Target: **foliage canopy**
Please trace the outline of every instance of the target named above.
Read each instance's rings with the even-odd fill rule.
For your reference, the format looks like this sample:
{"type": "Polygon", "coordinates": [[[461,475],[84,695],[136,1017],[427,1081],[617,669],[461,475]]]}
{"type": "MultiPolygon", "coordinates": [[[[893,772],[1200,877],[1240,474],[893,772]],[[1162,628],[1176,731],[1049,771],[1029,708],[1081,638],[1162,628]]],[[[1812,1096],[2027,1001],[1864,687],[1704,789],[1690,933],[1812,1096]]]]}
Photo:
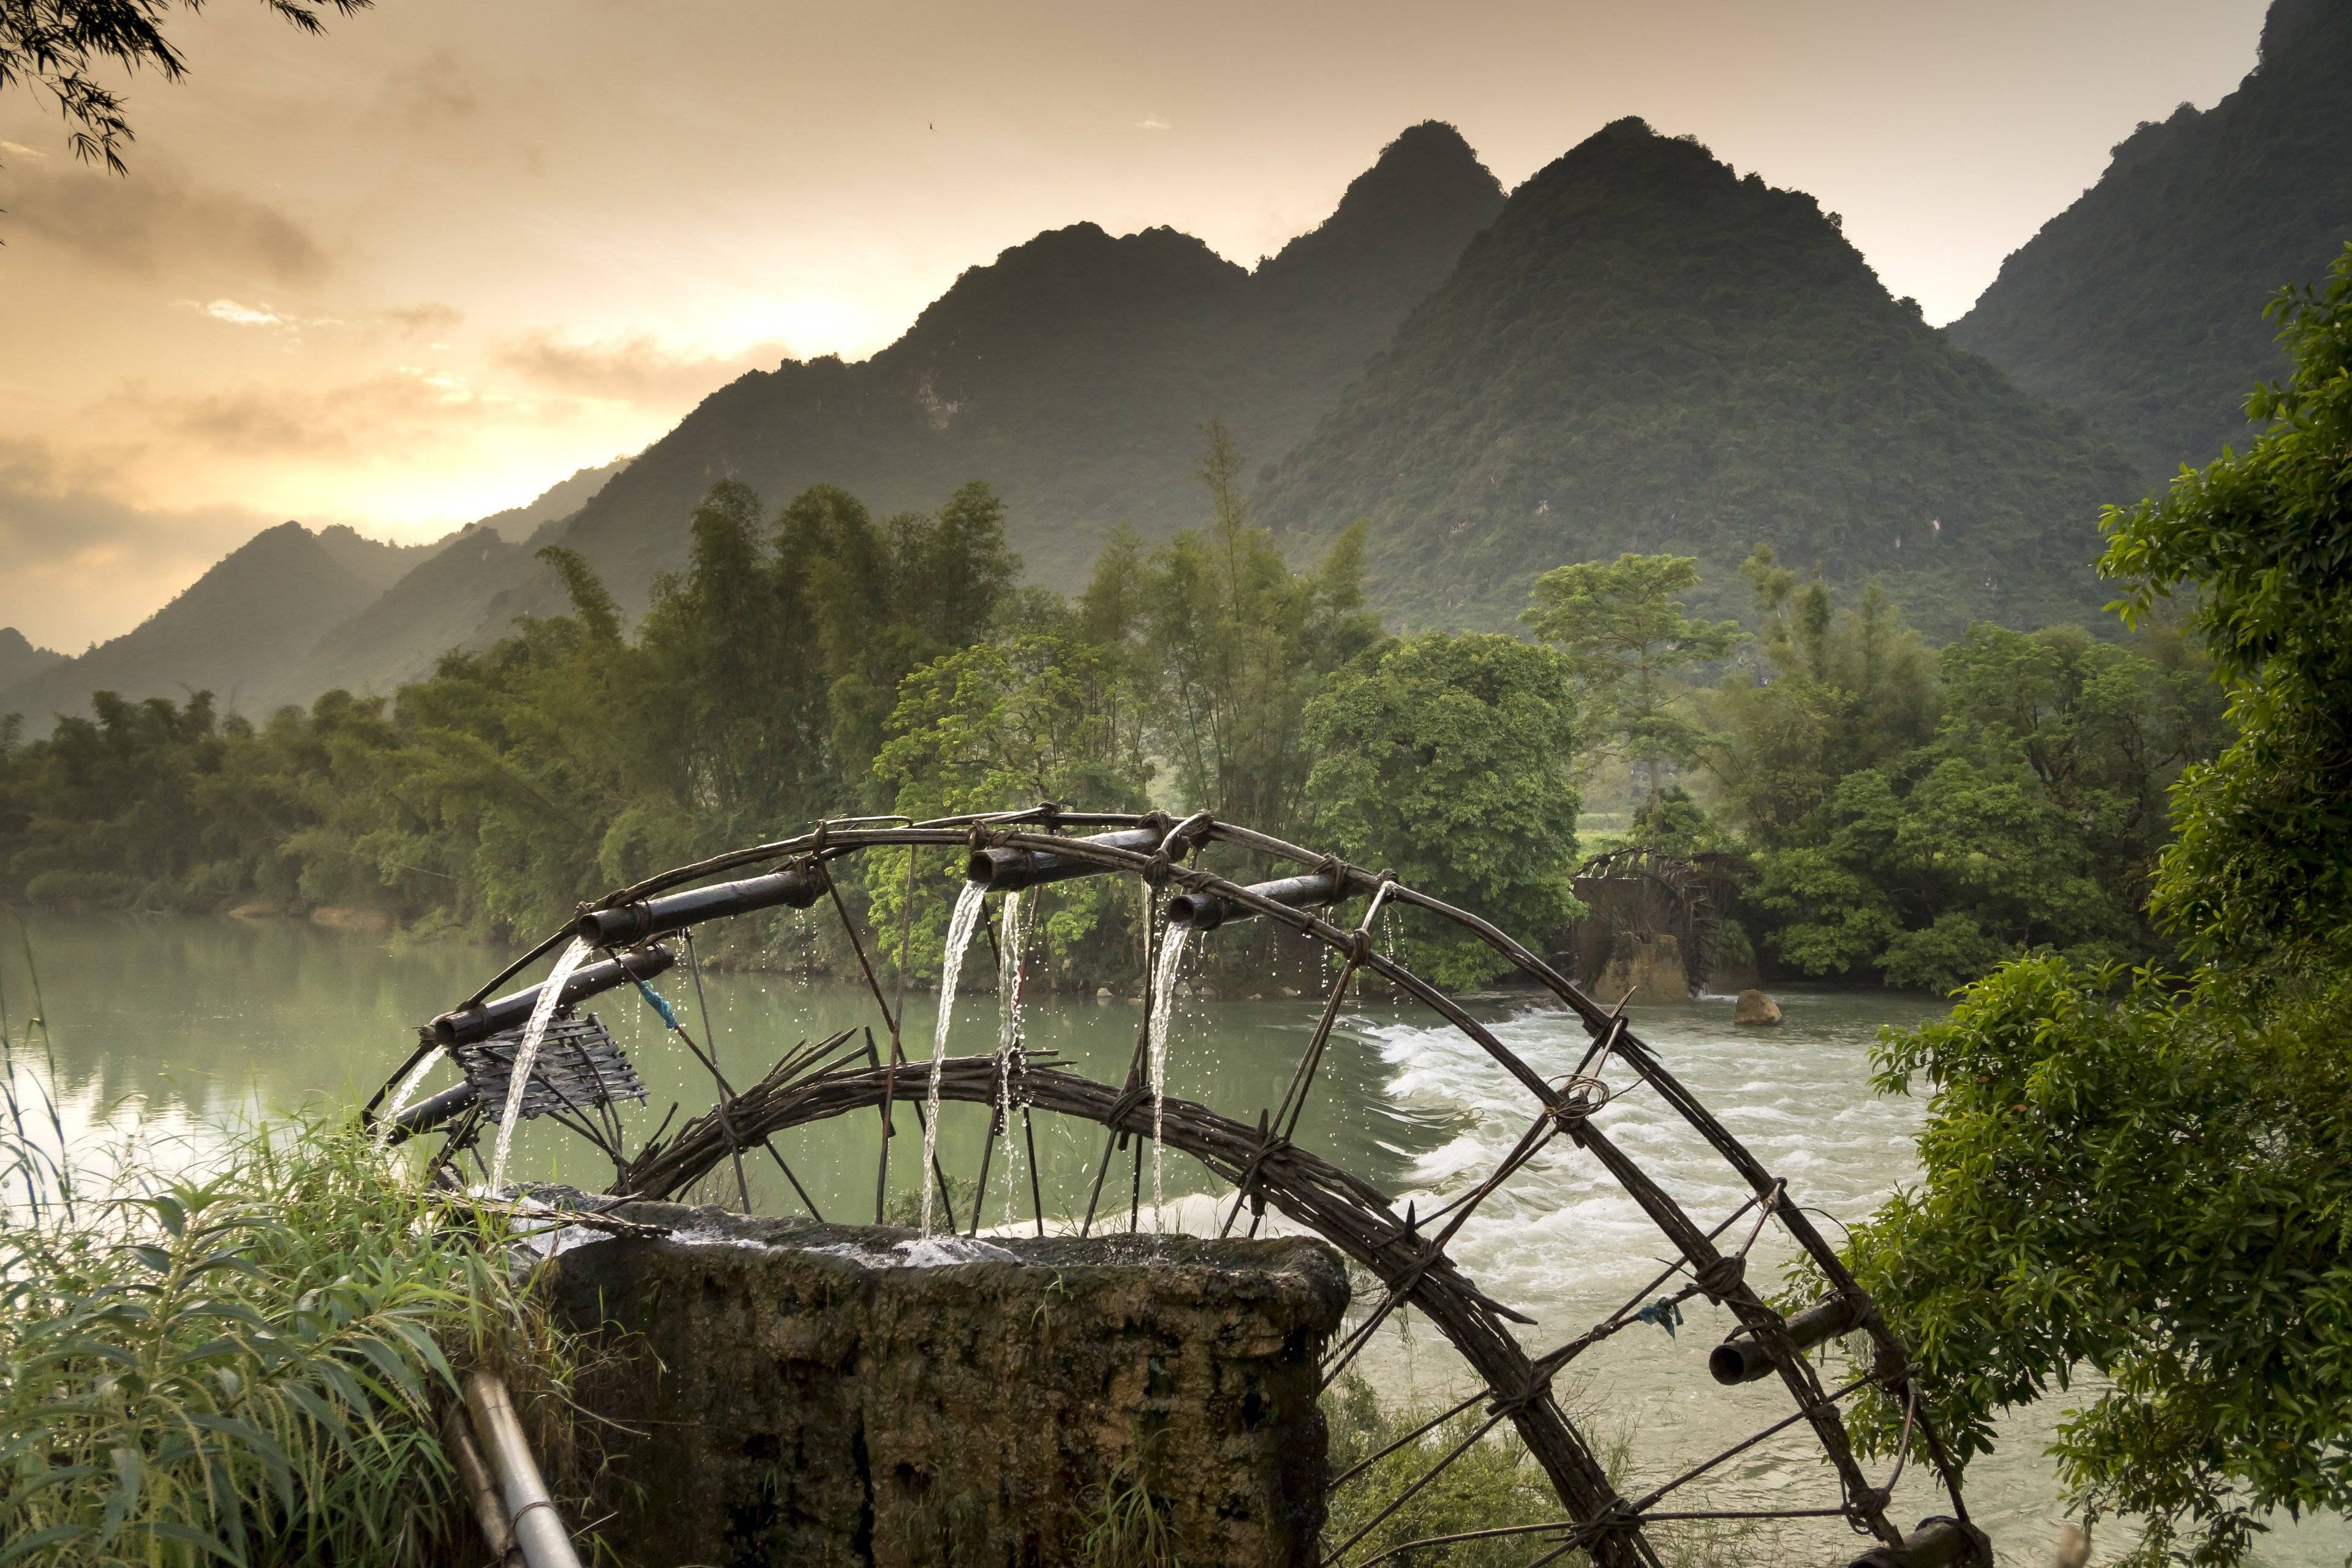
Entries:
{"type": "Polygon", "coordinates": [[[2128,616],[2185,590],[2228,691],[2237,735],[2221,754],[2183,775],[2151,905],[2201,964],[2185,977],[2093,967],[2046,955],[2009,964],[1971,987],[1949,1021],[1885,1041],[1881,1061],[1889,1088],[1924,1077],[1933,1088],[1920,1187],[1899,1194],[1854,1237],[1856,1269],[1928,1367],[1939,1417],[1968,1449],[1984,1447],[1992,1413],[2096,1372],[2108,1385],[2062,1426],[2059,1456],[2087,1511],[2133,1513],[2148,1522],[2136,1562],[2243,1563],[2268,1510],[2352,1509],[2352,1088],[2343,1021],[2352,1014],[2352,840],[2347,839],[2347,679],[2352,677],[2352,247],[2321,290],[2292,290],[2277,306],[2295,367],[2290,384],[2260,391],[2248,406],[2270,426],[2244,457],[2226,456],[2145,505],[2111,513],[2105,570],[2124,582],[2128,616]]]}

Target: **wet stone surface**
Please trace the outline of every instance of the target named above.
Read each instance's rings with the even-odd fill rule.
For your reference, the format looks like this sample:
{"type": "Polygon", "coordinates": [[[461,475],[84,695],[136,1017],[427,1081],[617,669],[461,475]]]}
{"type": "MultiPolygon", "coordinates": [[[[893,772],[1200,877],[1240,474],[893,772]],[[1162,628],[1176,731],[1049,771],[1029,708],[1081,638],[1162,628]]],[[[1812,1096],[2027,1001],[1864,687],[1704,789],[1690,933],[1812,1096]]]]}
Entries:
{"type": "Polygon", "coordinates": [[[1327,1447],[1315,1395],[1318,1357],[1348,1300],[1344,1269],[1320,1242],[1137,1237],[920,1239],[906,1230],[746,1218],[717,1210],[640,1203],[621,1215],[673,1228],[669,1237],[587,1240],[562,1250],[552,1288],[561,1317],[601,1336],[606,1355],[581,1378],[581,1403],[610,1422],[606,1539],[624,1561],[651,1564],[1061,1564],[1106,1558],[1100,1531],[1113,1502],[1147,1490],[1188,1566],[1314,1563],[1327,1447]]]}

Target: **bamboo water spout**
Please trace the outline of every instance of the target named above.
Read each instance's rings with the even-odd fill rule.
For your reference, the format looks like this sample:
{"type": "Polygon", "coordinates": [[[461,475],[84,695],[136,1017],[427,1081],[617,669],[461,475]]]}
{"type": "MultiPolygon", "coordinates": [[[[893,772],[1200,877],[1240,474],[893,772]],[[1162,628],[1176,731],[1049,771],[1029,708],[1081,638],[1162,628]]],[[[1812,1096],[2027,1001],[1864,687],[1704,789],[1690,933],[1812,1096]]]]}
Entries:
{"type": "MultiPolygon", "coordinates": [[[[1078,877],[1108,873],[1118,868],[1115,863],[1106,863],[1076,856],[1024,848],[979,848],[972,851],[967,862],[966,879],[992,893],[1010,892],[1078,877]]],[[[1140,827],[1072,840],[1073,845],[1147,854],[1161,847],[1163,832],[1158,827],[1140,827]]]]}
{"type": "MultiPolygon", "coordinates": [[[[1338,872],[1321,871],[1250,885],[1243,891],[1296,910],[1332,905],[1348,896],[1351,889],[1346,875],[1338,872]]],[[[1258,918],[1259,910],[1209,892],[1184,892],[1168,900],[1167,917],[1171,925],[1186,926],[1196,931],[1206,931],[1223,924],[1258,918]]]]}
{"type": "MultiPolygon", "coordinates": [[[[435,1044],[446,1048],[476,1041],[525,1025],[537,1005],[542,986],[532,986],[488,1002],[476,1004],[437,1016],[425,1026],[435,1044]]],[[[635,981],[649,980],[675,965],[676,955],[664,946],[656,945],[625,952],[616,958],[579,967],[563,983],[557,1005],[567,1005],[635,981]]]]}
{"type": "MultiPolygon", "coordinates": [[[[1856,1327],[1859,1316],[1853,1301],[1844,1296],[1834,1296],[1802,1310],[1788,1319],[1786,1328],[1790,1345],[1799,1355],[1856,1327]]],[[[1756,1339],[1743,1335],[1717,1345],[1709,1353],[1708,1371],[1717,1384],[1734,1385],[1757,1381],[1771,1373],[1779,1364],[1769,1351],[1756,1339]]]]}
{"type": "Polygon", "coordinates": [[[776,907],[806,910],[824,894],[826,884],[822,866],[813,858],[798,861],[775,873],[710,885],[683,892],[582,912],[572,928],[575,935],[599,948],[625,947],[710,920],[776,907]]]}

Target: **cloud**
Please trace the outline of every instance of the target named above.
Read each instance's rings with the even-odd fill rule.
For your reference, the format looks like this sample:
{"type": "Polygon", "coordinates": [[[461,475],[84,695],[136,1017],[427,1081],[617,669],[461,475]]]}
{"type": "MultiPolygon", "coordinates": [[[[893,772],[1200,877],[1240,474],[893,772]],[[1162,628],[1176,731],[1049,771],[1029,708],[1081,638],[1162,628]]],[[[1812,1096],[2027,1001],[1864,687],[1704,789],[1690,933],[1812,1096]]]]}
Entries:
{"type": "Polygon", "coordinates": [[[0,626],[15,626],[35,643],[71,653],[127,629],[160,607],[225,553],[275,521],[239,508],[222,506],[165,510],[144,509],[108,498],[78,475],[69,475],[47,449],[32,442],[0,441],[0,557],[10,564],[0,575],[0,626]]]}
{"type": "Polygon", "coordinates": [[[216,320],[233,324],[248,326],[293,324],[289,318],[280,316],[266,308],[247,307],[227,299],[219,299],[201,307],[204,313],[216,320]]]}
{"type": "Polygon", "coordinates": [[[373,117],[400,124],[414,132],[462,132],[470,140],[469,123],[479,116],[482,105],[465,59],[455,48],[444,46],[422,60],[387,73],[373,117]]]}
{"type": "Polygon", "coordinates": [[[775,363],[787,352],[781,343],[762,342],[723,356],[678,353],[662,347],[650,335],[639,334],[615,342],[575,343],[540,332],[509,342],[498,353],[498,363],[535,385],[555,393],[667,410],[689,405],[751,368],[775,363]]]}
{"type": "Polygon", "coordinates": [[[217,458],[339,460],[397,449],[404,444],[445,437],[476,424],[487,405],[518,406],[516,398],[478,391],[465,378],[432,367],[402,365],[392,371],[342,384],[321,387],[254,385],[226,392],[181,396],[159,395],[137,385],[103,399],[98,412],[114,419],[132,416],[217,458]]]}
{"type": "Polygon", "coordinates": [[[235,192],[201,185],[161,160],[124,178],[69,164],[12,170],[2,224],[11,233],[52,242],[83,259],[114,270],[144,276],[169,268],[177,275],[200,268],[257,278],[287,286],[316,283],[332,269],[328,251],[308,229],[276,208],[235,192]]]}
{"type": "Polygon", "coordinates": [[[223,297],[204,304],[191,300],[180,302],[187,308],[196,310],[216,321],[239,327],[269,327],[291,333],[304,329],[342,325],[341,319],[331,317],[302,317],[267,304],[249,306],[223,297]]]}
{"type": "Polygon", "coordinates": [[[371,319],[394,328],[405,335],[429,337],[446,334],[463,321],[463,312],[445,303],[425,302],[413,306],[387,308],[374,311],[371,319]]]}
{"type": "Polygon", "coordinates": [[[1171,123],[1153,118],[1148,118],[1135,122],[1135,128],[1150,132],[1166,132],[1171,129],[1171,123]]]}

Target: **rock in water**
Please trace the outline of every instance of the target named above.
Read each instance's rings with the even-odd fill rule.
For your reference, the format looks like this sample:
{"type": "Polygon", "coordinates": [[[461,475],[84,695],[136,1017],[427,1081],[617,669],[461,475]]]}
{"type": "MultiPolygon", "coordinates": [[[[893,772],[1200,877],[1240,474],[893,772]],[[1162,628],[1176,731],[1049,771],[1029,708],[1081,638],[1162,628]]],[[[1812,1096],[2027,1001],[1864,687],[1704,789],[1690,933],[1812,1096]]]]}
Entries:
{"type": "Polygon", "coordinates": [[[1741,992],[1737,998],[1733,1023],[1739,1026],[1774,1026],[1782,1022],[1782,1013],[1776,1001],[1759,989],[1748,989],[1741,992]]]}

